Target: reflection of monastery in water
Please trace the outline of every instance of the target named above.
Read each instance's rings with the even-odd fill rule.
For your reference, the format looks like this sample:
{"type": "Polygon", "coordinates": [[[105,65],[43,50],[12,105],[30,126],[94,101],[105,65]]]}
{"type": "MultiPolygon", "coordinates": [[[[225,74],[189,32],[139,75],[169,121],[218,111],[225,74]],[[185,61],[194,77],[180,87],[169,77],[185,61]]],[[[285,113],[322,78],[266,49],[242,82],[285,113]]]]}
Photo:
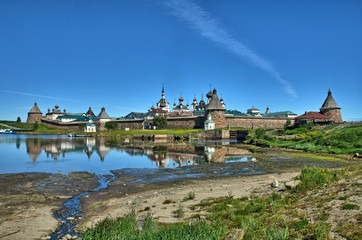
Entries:
{"type": "Polygon", "coordinates": [[[78,153],[86,154],[89,160],[93,153],[96,153],[102,162],[106,160],[106,156],[111,150],[115,150],[126,153],[131,156],[144,156],[156,164],[156,166],[160,168],[173,167],[178,167],[196,165],[209,162],[220,162],[240,160],[246,157],[250,156],[248,150],[226,147],[217,147],[197,146],[185,145],[179,146],[175,145],[169,146],[128,146],[130,145],[113,147],[108,141],[107,143],[107,138],[85,138],[71,139],[67,138],[61,139],[51,139],[25,138],[27,152],[30,158],[35,162],[36,162],[43,150],[46,154],[47,158],[57,160],[61,157],[65,158],[67,154],[78,153]]]}

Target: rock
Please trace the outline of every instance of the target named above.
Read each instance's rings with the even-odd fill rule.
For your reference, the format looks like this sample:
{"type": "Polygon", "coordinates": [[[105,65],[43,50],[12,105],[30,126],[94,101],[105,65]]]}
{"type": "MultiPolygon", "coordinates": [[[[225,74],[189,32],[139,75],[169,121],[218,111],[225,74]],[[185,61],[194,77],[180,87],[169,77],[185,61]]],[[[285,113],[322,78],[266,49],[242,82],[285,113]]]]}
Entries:
{"type": "Polygon", "coordinates": [[[235,229],[231,231],[230,231],[227,236],[226,239],[237,240],[243,239],[245,233],[244,230],[240,229],[235,229]]]}
{"type": "Polygon", "coordinates": [[[273,180],[271,184],[271,187],[274,188],[278,188],[279,184],[278,180],[273,180]]]}
{"type": "Polygon", "coordinates": [[[285,183],[285,187],[289,190],[293,189],[294,188],[298,185],[300,184],[300,180],[291,180],[293,181],[289,181],[285,183]]]}
{"type": "Polygon", "coordinates": [[[232,208],[233,206],[231,204],[227,204],[227,207],[232,208]]]}
{"type": "Polygon", "coordinates": [[[64,236],[68,239],[72,239],[72,236],[68,234],[64,236]]]}

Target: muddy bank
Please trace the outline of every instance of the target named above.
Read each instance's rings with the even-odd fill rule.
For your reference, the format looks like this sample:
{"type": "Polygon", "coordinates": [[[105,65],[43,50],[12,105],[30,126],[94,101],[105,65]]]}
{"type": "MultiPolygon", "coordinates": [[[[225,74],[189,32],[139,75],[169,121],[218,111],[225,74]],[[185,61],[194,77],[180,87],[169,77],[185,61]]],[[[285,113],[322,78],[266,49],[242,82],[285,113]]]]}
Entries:
{"type": "Polygon", "coordinates": [[[56,229],[59,222],[53,216],[54,211],[60,208],[65,201],[70,197],[85,191],[89,191],[98,186],[98,180],[94,178],[93,174],[86,172],[77,172],[66,175],[58,174],[38,173],[1,174],[0,177],[0,239],[38,239],[49,235],[52,231],[56,229]]]}
{"type": "MultiPolygon", "coordinates": [[[[300,172],[283,172],[285,173],[248,176],[240,176],[209,179],[192,179],[174,182],[164,183],[160,185],[154,184],[145,184],[146,188],[142,191],[139,189],[129,193],[125,193],[118,196],[113,192],[112,194],[103,193],[98,193],[90,199],[85,199],[83,205],[85,212],[82,222],[77,228],[82,229],[91,226],[108,217],[114,218],[126,215],[133,211],[137,214],[138,217],[142,218],[147,214],[151,213],[154,218],[163,223],[171,223],[181,221],[195,213],[189,209],[190,206],[199,203],[203,200],[212,197],[222,197],[231,195],[235,197],[244,197],[256,192],[262,192],[267,193],[272,191],[270,184],[275,178],[281,182],[286,181],[298,175],[300,172]],[[183,219],[177,218],[174,212],[181,206],[184,211],[185,215],[183,219]],[[194,193],[195,198],[190,200],[185,201],[188,197],[190,192],[194,193]]],[[[108,193],[112,193],[112,186],[110,186],[108,193]]]]}

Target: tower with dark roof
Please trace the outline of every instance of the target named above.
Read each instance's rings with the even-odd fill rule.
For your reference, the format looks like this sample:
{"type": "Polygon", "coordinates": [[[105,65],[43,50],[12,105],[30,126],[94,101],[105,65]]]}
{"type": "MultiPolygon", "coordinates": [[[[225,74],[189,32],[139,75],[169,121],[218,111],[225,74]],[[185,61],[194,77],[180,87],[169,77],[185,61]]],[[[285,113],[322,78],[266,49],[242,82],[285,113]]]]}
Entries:
{"type": "Polygon", "coordinates": [[[209,97],[209,102],[206,107],[205,117],[206,116],[211,115],[211,117],[215,123],[215,128],[222,128],[226,127],[225,111],[217,95],[217,91],[215,88],[212,93],[212,95],[210,99],[209,97]]]}
{"type": "Polygon", "coordinates": [[[197,111],[198,110],[205,110],[206,106],[206,104],[204,100],[203,99],[203,95],[201,95],[201,99],[198,105],[197,111]]]}
{"type": "Polygon", "coordinates": [[[89,109],[86,113],[86,115],[92,116],[96,116],[95,115],[92,110],[90,106],[89,109]]]}
{"type": "Polygon", "coordinates": [[[42,118],[42,113],[37,105],[37,102],[35,102],[33,107],[32,108],[28,113],[27,123],[33,123],[37,122],[40,123],[40,119],[42,118]]]}
{"type": "Polygon", "coordinates": [[[342,122],[341,109],[337,104],[332,96],[330,89],[329,89],[327,98],[325,100],[321,108],[320,109],[320,113],[326,116],[332,120],[334,122],[342,122]]]}

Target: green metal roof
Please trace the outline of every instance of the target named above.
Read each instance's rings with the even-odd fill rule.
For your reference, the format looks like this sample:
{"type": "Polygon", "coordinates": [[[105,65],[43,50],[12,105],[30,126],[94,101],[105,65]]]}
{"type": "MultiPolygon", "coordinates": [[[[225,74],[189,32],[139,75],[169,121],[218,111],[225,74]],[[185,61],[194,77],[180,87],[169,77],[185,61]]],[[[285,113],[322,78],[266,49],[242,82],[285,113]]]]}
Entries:
{"type": "Polygon", "coordinates": [[[194,113],[204,113],[206,111],[204,110],[200,110],[196,111],[196,110],[192,112],[194,113]]]}
{"type": "Polygon", "coordinates": [[[267,114],[262,115],[265,117],[270,117],[280,115],[296,115],[296,114],[290,111],[282,111],[280,112],[275,112],[267,114]]]}
{"type": "Polygon", "coordinates": [[[76,119],[72,121],[84,121],[95,120],[96,117],[94,116],[85,116],[79,115],[65,114],[67,115],[58,116],[57,119],[76,119]]]}
{"type": "Polygon", "coordinates": [[[216,123],[212,120],[207,120],[203,123],[216,123]]]}
{"type": "Polygon", "coordinates": [[[235,116],[247,116],[247,115],[237,110],[225,110],[225,114],[231,114],[235,116]]]}

